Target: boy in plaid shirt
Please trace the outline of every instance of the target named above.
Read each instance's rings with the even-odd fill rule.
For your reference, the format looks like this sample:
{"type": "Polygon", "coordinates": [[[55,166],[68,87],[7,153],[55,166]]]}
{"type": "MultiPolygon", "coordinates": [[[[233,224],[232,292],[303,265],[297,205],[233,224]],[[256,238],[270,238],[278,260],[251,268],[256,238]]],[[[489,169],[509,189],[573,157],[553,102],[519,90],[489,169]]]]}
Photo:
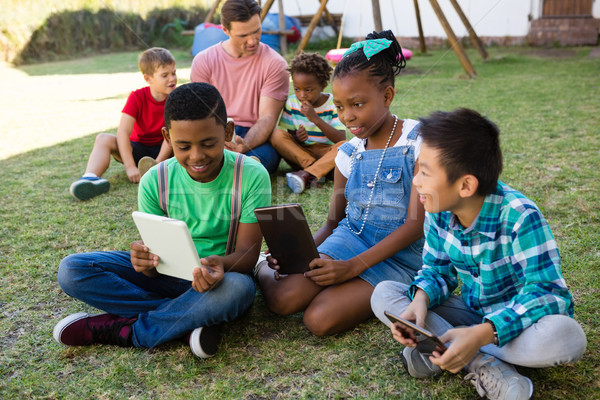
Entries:
{"type": "Polygon", "coordinates": [[[423,140],[418,164],[419,170],[413,181],[427,213],[424,228],[426,242],[423,254],[423,267],[411,285],[388,281],[380,283],[375,289],[371,301],[374,312],[391,329],[394,339],[406,346],[401,357],[410,375],[419,378],[433,376],[444,370],[456,373],[464,369],[480,395],[493,399],[529,399],[534,391],[531,380],[519,374],[513,365],[537,368],[577,361],[584,353],[587,343],[583,330],[573,318],[574,303],[561,272],[559,252],[549,226],[536,205],[522,194],[497,180],[502,168],[502,156],[499,144],[499,131],[493,123],[472,110],[460,109],[452,112],[436,112],[422,121],[421,133],[423,140]],[[437,335],[447,346],[446,352],[397,323],[391,323],[384,310],[412,321],[437,335]],[[461,280],[461,296],[452,295],[461,280]]]}

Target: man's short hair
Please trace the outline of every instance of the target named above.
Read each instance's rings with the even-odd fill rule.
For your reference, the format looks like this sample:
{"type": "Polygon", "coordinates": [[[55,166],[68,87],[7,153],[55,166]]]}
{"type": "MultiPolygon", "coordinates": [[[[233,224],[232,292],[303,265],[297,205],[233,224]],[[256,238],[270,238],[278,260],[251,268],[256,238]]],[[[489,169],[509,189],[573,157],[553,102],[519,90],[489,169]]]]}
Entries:
{"type": "Polygon", "coordinates": [[[230,31],[232,22],[247,22],[255,15],[260,15],[261,11],[260,5],[255,0],[227,0],[223,5],[221,9],[221,24],[230,31]]]}
{"type": "Polygon", "coordinates": [[[165,105],[164,114],[165,127],[169,130],[171,126],[171,121],[188,121],[201,120],[214,117],[219,124],[226,126],[227,122],[227,114],[225,104],[219,92],[213,85],[207,83],[193,82],[179,86],[168,95],[165,105]]]}
{"type": "Polygon", "coordinates": [[[141,53],[138,59],[138,65],[141,72],[145,75],[153,75],[156,70],[160,67],[175,64],[175,60],[172,54],[166,49],[158,47],[154,47],[149,49],[148,49],[141,53]]]}
{"type": "Polygon", "coordinates": [[[460,108],[450,112],[435,111],[429,117],[420,119],[422,124],[420,130],[424,144],[439,151],[439,163],[446,172],[449,182],[453,183],[462,176],[469,174],[474,175],[478,180],[477,195],[484,196],[494,193],[502,168],[502,154],[499,141],[499,129],[494,123],[474,110],[460,108]]]}

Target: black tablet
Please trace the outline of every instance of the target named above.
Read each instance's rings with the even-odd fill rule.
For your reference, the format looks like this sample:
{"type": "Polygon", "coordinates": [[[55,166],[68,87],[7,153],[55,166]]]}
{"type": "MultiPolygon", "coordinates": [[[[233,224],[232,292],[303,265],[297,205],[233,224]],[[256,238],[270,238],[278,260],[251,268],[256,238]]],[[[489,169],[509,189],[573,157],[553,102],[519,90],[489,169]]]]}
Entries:
{"type": "Polygon", "coordinates": [[[314,259],[319,257],[311,232],[302,209],[298,203],[256,208],[254,211],[262,233],[271,254],[278,262],[280,268],[279,273],[284,274],[303,273],[309,270],[309,263],[314,259]]]}

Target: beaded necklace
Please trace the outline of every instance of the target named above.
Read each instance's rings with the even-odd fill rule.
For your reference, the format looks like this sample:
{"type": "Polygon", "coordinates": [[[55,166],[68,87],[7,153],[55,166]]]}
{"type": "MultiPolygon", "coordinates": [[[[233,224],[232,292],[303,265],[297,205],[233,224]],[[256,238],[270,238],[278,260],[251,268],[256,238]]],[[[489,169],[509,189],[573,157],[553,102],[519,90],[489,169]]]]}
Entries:
{"type": "MultiPolygon", "coordinates": [[[[394,117],[394,124],[387,142],[383,150],[382,155],[379,161],[378,165],[373,182],[372,183],[371,190],[364,215],[362,219],[362,224],[360,230],[357,232],[353,230],[349,221],[348,212],[348,202],[345,210],[346,218],[347,223],[348,227],[354,234],[359,235],[363,232],[369,212],[372,206],[372,200],[377,180],[385,155],[390,143],[396,129],[398,118],[395,114],[394,117]]],[[[357,145],[354,149],[351,156],[350,161],[351,161],[350,170],[351,172],[354,163],[354,159],[359,146],[357,145]]]]}

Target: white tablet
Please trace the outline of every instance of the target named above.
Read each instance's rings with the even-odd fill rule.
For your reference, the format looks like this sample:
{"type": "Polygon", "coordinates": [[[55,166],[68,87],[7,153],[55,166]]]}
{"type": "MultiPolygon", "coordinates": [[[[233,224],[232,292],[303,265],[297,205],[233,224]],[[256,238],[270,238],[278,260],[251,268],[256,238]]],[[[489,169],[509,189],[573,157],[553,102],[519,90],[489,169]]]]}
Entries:
{"type": "Polygon", "coordinates": [[[201,263],[187,225],[182,221],[166,217],[135,211],[131,214],[144,243],[149,249],[151,253],[156,254],[159,258],[159,263],[156,269],[159,273],[191,281],[193,280],[192,270],[196,267],[200,267],[201,263]]]}

